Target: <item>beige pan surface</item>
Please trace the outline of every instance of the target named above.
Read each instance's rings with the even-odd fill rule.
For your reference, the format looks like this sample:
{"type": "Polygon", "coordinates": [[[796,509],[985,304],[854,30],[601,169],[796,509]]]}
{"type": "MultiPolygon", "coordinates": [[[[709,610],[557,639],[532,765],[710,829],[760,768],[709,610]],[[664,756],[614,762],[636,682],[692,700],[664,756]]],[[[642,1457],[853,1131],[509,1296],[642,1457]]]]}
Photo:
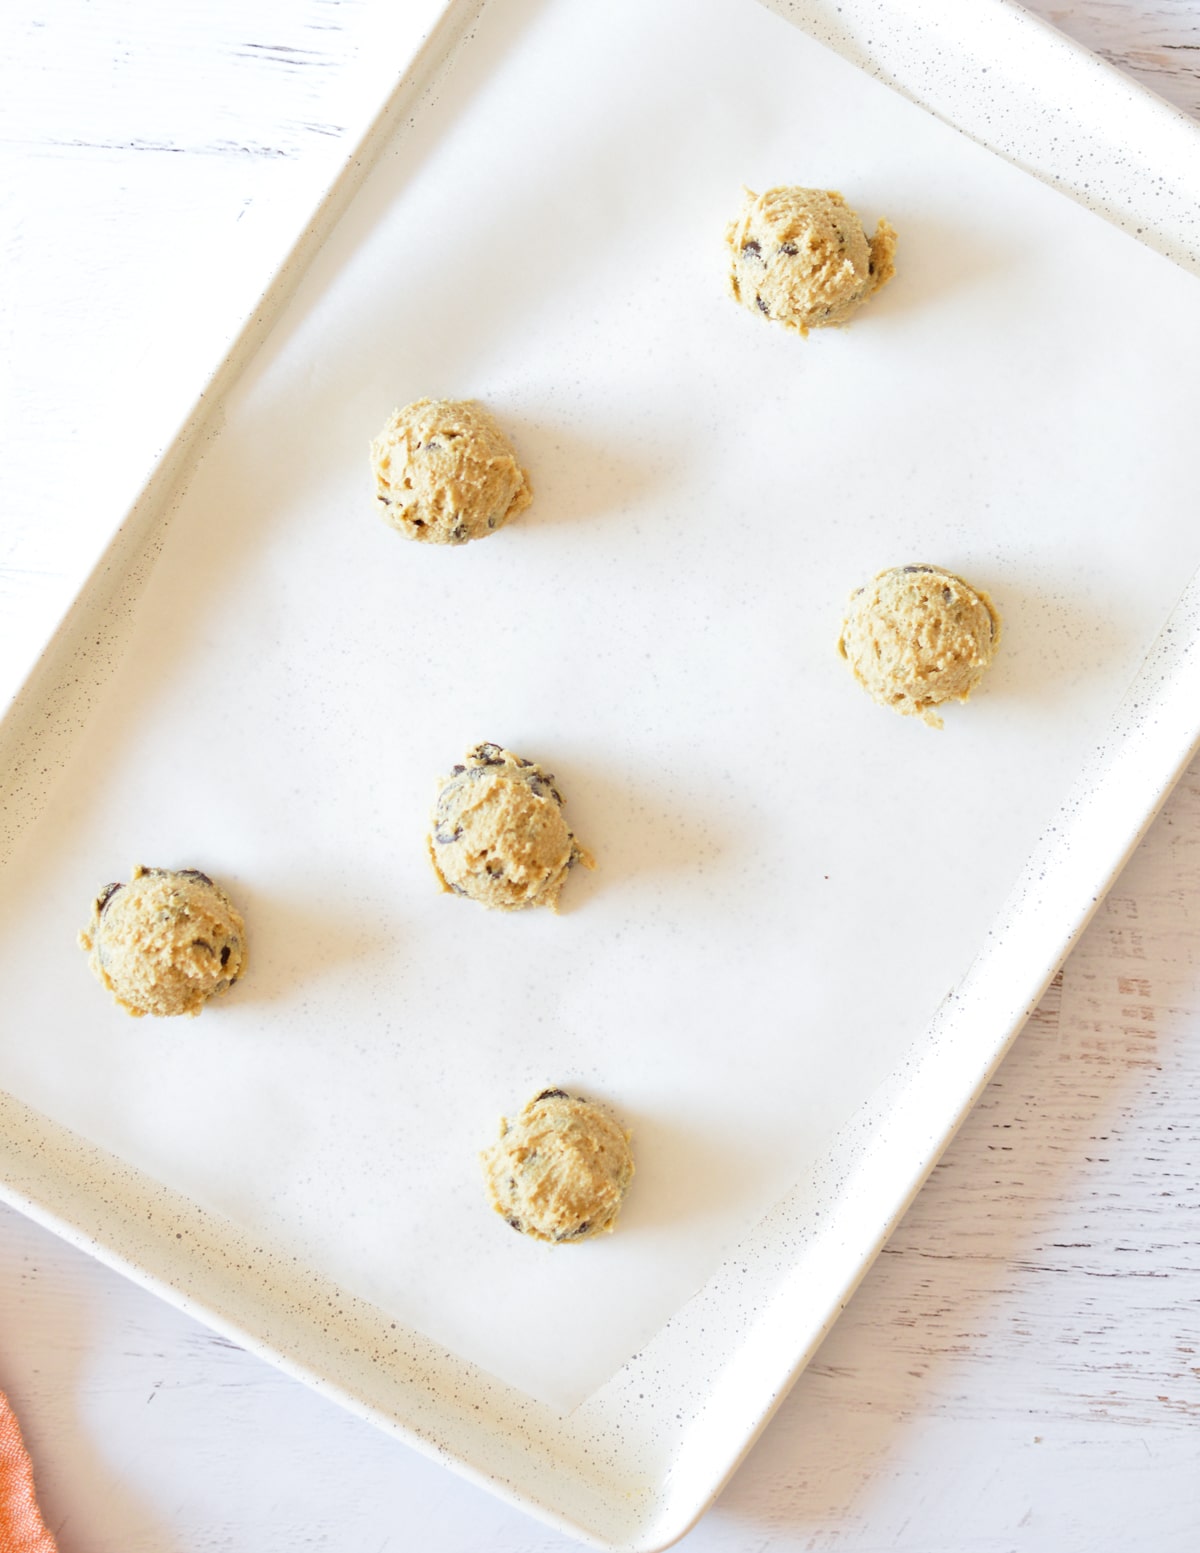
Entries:
{"type": "MultiPolygon", "coordinates": [[[[574,1409],[629,1362],[894,1075],[981,948],[1029,853],[1097,744],[1200,556],[1190,497],[1192,407],[1177,393],[1200,349],[1200,292],[1192,277],[903,101],[753,3],[488,6],[328,241],[267,344],[247,366],[174,514],[121,663],[73,763],[5,870],[0,965],[8,990],[0,1079],[12,1094],[307,1270],[552,1409],[574,1409]],[[251,973],[229,998],[194,1022],[130,1021],[104,999],[73,942],[96,888],[137,862],[208,870],[242,905],[251,938],[251,973]],[[437,893],[422,848],[434,780],[480,738],[498,740],[557,773],[574,828],[600,866],[567,882],[562,912],[498,917],[437,893]],[[899,231],[898,276],[850,328],[798,340],[736,308],[723,294],[722,230],[747,186],[785,181],[841,189],[871,223],[885,215],[899,231]],[[846,594],[882,566],[932,560],[988,588],[1004,618],[1005,643],[979,695],[938,733],[870,704],[834,652],[846,594]],[[493,540],[445,552],[404,543],[371,510],[365,446],[395,406],[424,394],[481,398],[510,433],[534,484],[534,506],[493,540]],[[601,1099],[633,1129],[639,1171],[616,1236],[551,1253],[512,1234],[486,1207],[477,1158],[499,1119],[548,1082],[601,1099]]],[[[980,1068],[1009,1023],[980,1027],[980,1068]]],[[[931,1133],[951,1126],[962,1096],[951,1088],[931,1133]]]]}

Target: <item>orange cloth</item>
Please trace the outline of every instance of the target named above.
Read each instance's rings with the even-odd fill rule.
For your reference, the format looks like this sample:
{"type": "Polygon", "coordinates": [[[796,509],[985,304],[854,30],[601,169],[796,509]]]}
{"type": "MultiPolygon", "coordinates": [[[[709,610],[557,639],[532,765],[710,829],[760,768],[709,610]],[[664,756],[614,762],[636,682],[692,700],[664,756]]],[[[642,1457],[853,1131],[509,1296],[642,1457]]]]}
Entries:
{"type": "Polygon", "coordinates": [[[35,1498],[31,1463],[15,1416],[5,1397],[0,1392],[0,1553],[57,1553],[56,1543],[45,1526],[35,1498]]]}

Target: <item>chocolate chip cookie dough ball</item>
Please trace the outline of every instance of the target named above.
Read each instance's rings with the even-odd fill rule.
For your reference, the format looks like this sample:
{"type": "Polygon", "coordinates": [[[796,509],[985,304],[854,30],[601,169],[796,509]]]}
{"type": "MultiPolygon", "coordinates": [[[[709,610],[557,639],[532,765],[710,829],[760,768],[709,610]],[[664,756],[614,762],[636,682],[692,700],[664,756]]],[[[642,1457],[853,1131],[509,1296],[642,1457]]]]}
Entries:
{"type": "Polygon", "coordinates": [[[527,477],[493,418],[475,402],[421,399],[394,413],[371,446],[371,464],[375,480],[375,501],[388,523],[411,539],[455,546],[496,531],[530,504],[532,495],[527,477]]]}
{"type": "Polygon", "coordinates": [[[882,219],[869,241],[859,218],[838,192],[779,186],[759,195],[745,189],[743,209],[725,232],[731,259],[729,283],[732,296],[746,307],[805,336],[811,328],[844,324],[866,299],[893,277],[896,232],[882,219]]]}
{"type": "Polygon", "coordinates": [[[514,1229],[547,1242],[580,1241],[612,1230],[635,1169],[627,1135],[604,1111],[559,1089],[543,1090],[529,1102],[515,1121],[501,1120],[500,1139],[482,1156],[486,1181],[493,1206],[514,1229]]]}
{"type": "Polygon", "coordinates": [[[1000,642],[1000,619],[988,595],[953,574],[929,565],[911,565],[880,572],[870,584],[853,592],[838,646],[860,683],[876,701],[907,715],[919,715],[931,726],[943,726],[933,708],[951,700],[966,701],[990,663],[1000,642]]]}
{"type": "Polygon", "coordinates": [[[129,884],[108,884],[94,902],[89,927],[78,937],[94,974],[132,1016],[197,1015],[212,996],[225,992],[244,974],[247,958],[244,920],[225,894],[208,876],[195,869],[176,871],[135,867],[129,884]]]}
{"type": "Polygon", "coordinates": [[[466,896],[492,909],[517,910],[545,904],[554,909],[569,869],[578,862],[591,869],[595,860],[576,840],[563,818],[563,800],[550,773],[492,743],[483,743],[474,747],[448,777],[440,780],[428,844],[431,861],[444,890],[466,896]]]}

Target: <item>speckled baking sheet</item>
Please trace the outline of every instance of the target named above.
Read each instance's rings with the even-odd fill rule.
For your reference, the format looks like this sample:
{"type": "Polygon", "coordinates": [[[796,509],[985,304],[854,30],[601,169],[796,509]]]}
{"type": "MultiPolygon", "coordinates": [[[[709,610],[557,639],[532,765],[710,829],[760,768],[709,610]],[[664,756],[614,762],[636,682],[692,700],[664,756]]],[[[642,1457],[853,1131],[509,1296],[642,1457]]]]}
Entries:
{"type": "Polygon", "coordinates": [[[1030,852],[1096,745],[1200,557],[1191,493],[1193,406],[1178,391],[1200,356],[1200,288],[1194,278],[912,106],[748,0],[485,5],[438,84],[384,154],[224,405],[141,598],[124,657],[71,764],[5,869],[0,964],[8,995],[0,1078],[13,1095],[321,1277],[549,1409],[576,1410],[623,1369],[893,1079],[982,947],[1030,852]],[[207,869],[243,904],[252,940],[252,972],[228,1000],[193,1023],[132,1022],[105,1002],[73,943],[95,889],[136,862],[207,869]],[[435,891],[421,841],[435,779],[480,738],[500,741],[556,771],[573,825],[600,865],[569,880],[561,912],[495,917],[435,891]],[[840,188],[871,223],[883,214],[899,229],[898,277],[851,328],[798,340],[736,308],[724,295],[721,235],[742,188],[785,181],[840,188]],[[834,651],[845,595],[880,566],[933,560],[987,587],[1005,619],[1005,643],[984,689],[938,733],[870,704],[834,651]],[[369,500],[365,445],[394,406],[423,394],[482,398],[512,435],[537,493],[531,510],[489,542],[443,552],[405,543],[379,523],[369,500]],[[513,1234],[486,1208],[476,1159],[499,1117],[549,1082],[602,1099],[633,1128],[639,1173],[617,1236],[553,1253],[513,1234]]]}

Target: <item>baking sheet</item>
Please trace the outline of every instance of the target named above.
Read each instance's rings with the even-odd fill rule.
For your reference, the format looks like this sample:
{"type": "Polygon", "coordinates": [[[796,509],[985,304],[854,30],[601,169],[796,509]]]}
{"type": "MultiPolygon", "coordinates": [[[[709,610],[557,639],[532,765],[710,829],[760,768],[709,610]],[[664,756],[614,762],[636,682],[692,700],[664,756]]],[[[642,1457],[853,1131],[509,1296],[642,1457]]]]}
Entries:
{"type": "Polygon", "coordinates": [[[534,1396],[570,1408],[614,1371],[710,1273],[725,1248],[789,1187],[897,1061],[967,965],[1035,838],[1200,556],[1185,509],[1189,415],[1176,389],[1200,342],[1196,281],[902,102],[755,5],[489,6],[440,94],[369,181],[239,389],[172,525],[123,665],[73,770],[7,873],[0,963],[11,993],[0,1078],[13,1092],[534,1396]],[[70,940],[96,887],[137,861],[207,868],[243,902],[253,937],[252,975],[227,1003],[182,1028],[131,1022],[105,1006],[70,940]],[[569,882],[562,915],[496,919],[432,892],[420,843],[434,779],[479,738],[498,739],[558,771],[574,825],[602,866],[569,882]],[[793,180],[842,188],[865,216],[887,215],[901,232],[900,276],[852,329],[796,342],[723,298],[720,234],[741,186],[793,180]],[[873,708],[832,653],[845,594],[879,566],[932,558],[988,587],[1005,615],[1006,641],[985,691],[938,735],[873,708]],[[438,555],[403,544],[370,511],[364,445],[394,405],[423,393],[483,397],[512,432],[537,492],[532,510],[490,543],[438,555]],[[640,1171],[618,1237],[551,1254],[510,1234],[484,1208],[475,1161],[496,1120],[547,1081],[605,1098],[634,1129],[640,1171]]]}

